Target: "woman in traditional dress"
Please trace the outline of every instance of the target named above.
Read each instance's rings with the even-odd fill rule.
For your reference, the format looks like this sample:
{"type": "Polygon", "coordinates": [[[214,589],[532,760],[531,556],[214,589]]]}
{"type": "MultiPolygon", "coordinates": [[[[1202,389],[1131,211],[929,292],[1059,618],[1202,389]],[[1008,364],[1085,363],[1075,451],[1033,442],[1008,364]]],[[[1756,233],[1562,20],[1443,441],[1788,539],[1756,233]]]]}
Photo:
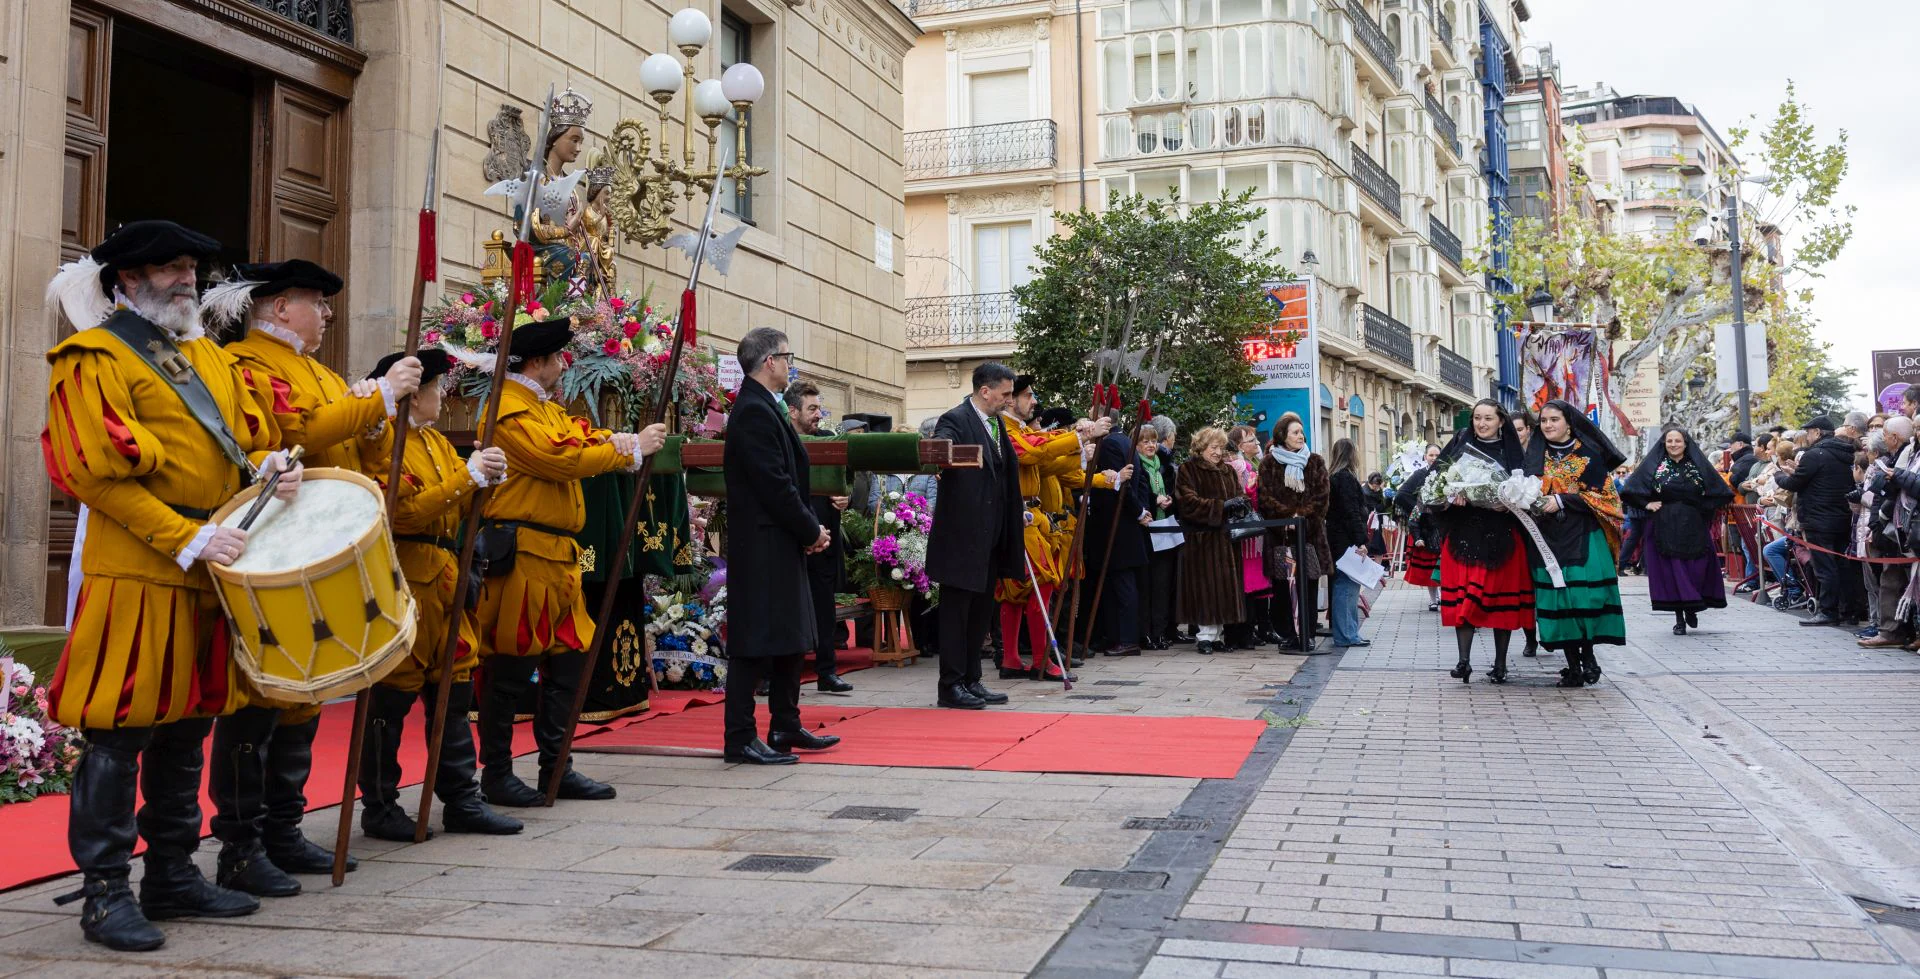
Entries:
{"type": "Polygon", "coordinates": [[[1542,479],[1541,498],[1535,508],[1542,537],[1561,570],[1564,586],[1556,586],[1543,561],[1531,570],[1539,641],[1546,649],[1562,651],[1567,661],[1559,686],[1576,687],[1597,682],[1601,673],[1594,650],[1598,644],[1625,645],[1625,629],[1617,576],[1616,557],[1620,542],[1621,507],[1610,472],[1626,458],[1588,418],[1565,400],[1552,400],[1540,408],[1537,429],[1527,447],[1525,473],[1542,479]]]}
{"type": "Polygon", "coordinates": [[[1395,494],[1393,504],[1403,529],[1406,564],[1402,579],[1410,584],[1426,588],[1429,598],[1429,613],[1440,609],[1439,552],[1438,529],[1420,502],[1420,492],[1440,453],[1440,446],[1428,444],[1420,467],[1407,477],[1395,494]]]}
{"type": "Polygon", "coordinates": [[[1676,425],[1663,430],[1660,446],[1647,456],[1629,479],[1621,495],[1624,500],[1649,512],[1648,545],[1643,548],[1643,560],[1654,610],[1674,613],[1673,634],[1681,635],[1698,624],[1697,613],[1705,608],[1726,608],[1724,572],[1712,540],[1711,527],[1718,511],[1732,502],[1732,491],[1691,437],[1676,425]]]}
{"type": "Polygon", "coordinates": [[[1207,529],[1192,529],[1186,537],[1178,593],[1178,618],[1196,628],[1198,653],[1224,652],[1228,648],[1222,640],[1224,625],[1243,619],[1241,572],[1237,554],[1224,527],[1228,502],[1243,497],[1242,480],[1227,462],[1226,433],[1210,426],[1193,435],[1188,461],[1177,470],[1175,495],[1177,511],[1181,521],[1207,529]]]}
{"type": "Polygon", "coordinates": [[[1288,411],[1274,426],[1272,438],[1259,472],[1258,505],[1263,518],[1304,518],[1298,528],[1276,528],[1269,531],[1266,560],[1268,577],[1274,582],[1274,618],[1282,639],[1281,653],[1313,652],[1317,617],[1318,579],[1334,570],[1326,541],[1325,522],[1331,481],[1325,460],[1307,449],[1304,425],[1299,415],[1288,411]],[[1286,567],[1289,540],[1301,543],[1293,558],[1300,563],[1303,585],[1295,597],[1286,567]],[[1303,619],[1306,631],[1303,637],[1299,632],[1303,619]]]}
{"type": "MultiPolygon", "coordinates": [[[[1483,627],[1493,630],[1496,663],[1486,676],[1493,683],[1505,683],[1511,633],[1534,625],[1533,587],[1520,525],[1510,512],[1472,505],[1457,497],[1442,500],[1432,513],[1442,539],[1440,566],[1442,624],[1455,630],[1459,661],[1449,675],[1468,683],[1472,672],[1469,658],[1476,630],[1483,627]]],[[[1520,444],[1506,413],[1496,401],[1482,399],[1473,408],[1470,427],[1457,433],[1442,451],[1430,479],[1443,478],[1441,471],[1472,455],[1504,474],[1522,468],[1524,461],[1520,444]]]]}

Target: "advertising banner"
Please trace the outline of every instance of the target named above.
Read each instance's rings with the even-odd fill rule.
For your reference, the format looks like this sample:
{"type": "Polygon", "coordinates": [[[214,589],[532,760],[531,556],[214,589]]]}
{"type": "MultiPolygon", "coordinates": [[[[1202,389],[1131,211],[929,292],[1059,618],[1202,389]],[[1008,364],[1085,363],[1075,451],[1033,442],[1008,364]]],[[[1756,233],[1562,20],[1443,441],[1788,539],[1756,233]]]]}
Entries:
{"type": "Polygon", "coordinates": [[[1316,326],[1318,307],[1317,296],[1311,279],[1283,283],[1271,282],[1261,287],[1274,316],[1264,331],[1244,343],[1243,352],[1259,379],[1253,389],[1236,398],[1242,414],[1265,441],[1275,421],[1288,412],[1298,414],[1305,424],[1309,448],[1319,452],[1322,447],[1315,445],[1315,398],[1320,386],[1316,326]]]}
{"type": "Polygon", "coordinates": [[[1879,410],[1890,413],[1901,412],[1904,391],[1911,384],[1920,384],[1920,349],[1872,351],[1872,381],[1875,400],[1879,410]]]}
{"type": "MultiPolygon", "coordinates": [[[[1628,423],[1638,430],[1658,430],[1661,424],[1660,385],[1661,381],[1658,354],[1641,359],[1631,374],[1622,376],[1620,408],[1628,423]]],[[[1613,343],[1613,354],[1616,364],[1638,341],[1618,340],[1613,343]]]]}

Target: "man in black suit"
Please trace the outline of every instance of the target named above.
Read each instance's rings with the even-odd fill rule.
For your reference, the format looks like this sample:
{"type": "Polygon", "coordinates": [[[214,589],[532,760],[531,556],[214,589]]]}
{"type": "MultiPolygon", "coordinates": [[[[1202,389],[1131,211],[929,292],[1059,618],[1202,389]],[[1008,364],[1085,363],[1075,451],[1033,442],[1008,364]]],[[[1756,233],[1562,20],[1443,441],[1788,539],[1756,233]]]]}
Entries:
{"type": "MultiPolygon", "coordinates": [[[[816,635],[814,647],[816,686],[820,692],[847,693],[853,687],[836,675],[839,631],[834,596],[844,588],[843,548],[841,542],[841,514],[848,506],[849,498],[845,496],[829,497],[809,495],[809,504],[815,518],[828,532],[831,541],[826,549],[808,556],[807,563],[816,635]]],[[[818,387],[811,381],[800,378],[787,386],[784,401],[794,428],[802,436],[819,435],[819,424],[824,414],[818,387]]]]}
{"type": "Polygon", "coordinates": [[[800,727],[799,681],[804,654],[814,648],[816,636],[806,556],[826,551],[831,533],[816,520],[809,503],[809,460],[805,448],[773,392],[784,388],[793,357],[786,334],[765,326],[748,332],[736,350],[745,378],[727,424],[723,460],[729,512],[726,552],[729,576],[729,673],[725,703],[724,760],[757,764],[791,764],[797,760],[787,749],[820,750],[838,743],[839,737],[814,735],[800,727]],[[764,742],[757,736],[754,690],[763,678],[769,683],[770,732],[764,742]]]}
{"type": "Polygon", "coordinates": [[[996,578],[1022,578],[1026,575],[1022,537],[1024,518],[1018,486],[1017,461],[999,415],[1011,398],[1015,372],[995,361],[979,365],[972,374],[973,394],[939,418],[933,437],[950,440],[956,445],[982,445],[982,466],[976,469],[947,469],[941,473],[928,555],[928,575],[941,586],[939,606],[940,673],[937,704],[945,708],[975,709],[1006,702],[1006,695],[987,690],[981,682],[980,651],[994,617],[993,584],[996,578]]]}

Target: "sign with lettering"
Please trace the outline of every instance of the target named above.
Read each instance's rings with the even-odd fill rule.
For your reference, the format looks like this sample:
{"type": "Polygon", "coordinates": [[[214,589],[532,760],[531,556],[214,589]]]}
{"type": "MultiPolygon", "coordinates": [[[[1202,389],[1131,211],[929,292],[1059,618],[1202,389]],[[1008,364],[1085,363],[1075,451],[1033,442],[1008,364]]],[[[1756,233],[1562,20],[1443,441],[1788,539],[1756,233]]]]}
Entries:
{"type": "Polygon", "coordinates": [[[1243,343],[1243,352],[1259,379],[1253,390],[1237,397],[1241,415],[1265,439],[1273,423],[1289,411],[1302,417],[1311,447],[1315,428],[1313,407],[1319,390],[1316,319],[1317,305],[1313,279],[1266,283],[1261,289],[1274,315],[1264,331],[1243,343]]]}
{"type": "Polygon", "coordinates": [[[1901,411],[1903,395],[1908,386],[1920,383],[1920,348],[1872,352],[1872,379],[1876,403],[1881,411],[1893,413],[1901,411]]]}

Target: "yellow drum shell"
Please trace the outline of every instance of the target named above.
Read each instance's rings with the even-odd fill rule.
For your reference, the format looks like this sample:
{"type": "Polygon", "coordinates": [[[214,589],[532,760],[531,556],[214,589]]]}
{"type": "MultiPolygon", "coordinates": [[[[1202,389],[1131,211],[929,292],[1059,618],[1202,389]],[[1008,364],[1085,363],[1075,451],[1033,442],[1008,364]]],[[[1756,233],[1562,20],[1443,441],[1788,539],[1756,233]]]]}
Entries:
{"type": "MultiPolygon", "coordinates": [[[[234,660],[256,690],[270,700],[314,704],[360,691],[379,681],[408,656],[416,631],[414,598],[400,570],[379,486],[367,477],[339,467],[306,470],[303,481],[340,480],[359,486],[381,503],[380,515],[360,536],[339,551],[297,569],[248,573],[214,563],[208,565],[232,631],[234,660]]],[[[217,525],[237,510],[250,506],[263,487],[257,484],[244,490],[212,515],[217,525]]]]}

